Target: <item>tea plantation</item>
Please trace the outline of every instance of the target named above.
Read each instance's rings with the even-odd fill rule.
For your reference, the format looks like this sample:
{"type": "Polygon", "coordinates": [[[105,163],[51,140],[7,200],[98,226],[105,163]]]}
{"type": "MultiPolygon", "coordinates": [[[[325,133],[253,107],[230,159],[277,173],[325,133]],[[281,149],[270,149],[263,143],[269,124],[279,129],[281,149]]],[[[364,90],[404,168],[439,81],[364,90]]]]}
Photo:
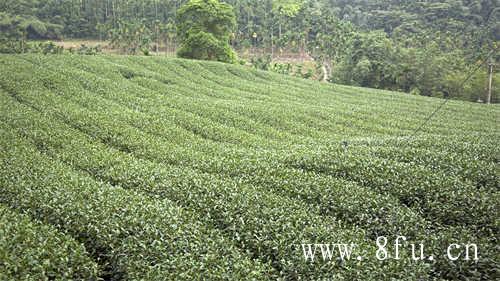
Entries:
{"type": "Polygon", "coordinates": [[[385,91],[320,83],[221,63],[145,57],[56,55],[0,55],[0,280],[493,280],[500,275],[499,214],[500,106],[449,101],[418,134],[412,133],[442,100],[385,91]],[[359,258],[323,260],[319,250],[314,261],[304,259],[303,243],[355,243],[359,258]],[[386,236],[389,259],[377,260],[377,237],[386,236]],[[416,260],[412,259],[412,243],[425,245],[425,256],[435,255],[433,259],[416,260]],[[466,243],[477,243],[478,259],[464,259],[466,243]],[[394,254],[397,235],[404,235],[406,239],[399,248],[399,260],[394,254]],[[452,248],[456,260],[447,257],[447,248],[454,243],[463,247],[452,248]]]}

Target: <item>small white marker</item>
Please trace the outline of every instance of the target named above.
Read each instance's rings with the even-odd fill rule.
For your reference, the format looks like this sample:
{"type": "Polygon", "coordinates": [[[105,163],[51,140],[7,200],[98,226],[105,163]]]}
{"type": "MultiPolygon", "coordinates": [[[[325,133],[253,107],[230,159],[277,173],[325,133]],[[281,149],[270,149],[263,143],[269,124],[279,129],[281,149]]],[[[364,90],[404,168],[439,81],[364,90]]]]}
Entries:
{"type": "Polygon", "coordinates": [[[358,261],[361,261],[362,259],[361,255],[360,257],[359,255],[357,258],[358,261]]]}
{"type": "Polygon", "coordinates": [[[434,259],[433,256],[429,256],[431,257],[427,258],[431,261],[434,259]]]}

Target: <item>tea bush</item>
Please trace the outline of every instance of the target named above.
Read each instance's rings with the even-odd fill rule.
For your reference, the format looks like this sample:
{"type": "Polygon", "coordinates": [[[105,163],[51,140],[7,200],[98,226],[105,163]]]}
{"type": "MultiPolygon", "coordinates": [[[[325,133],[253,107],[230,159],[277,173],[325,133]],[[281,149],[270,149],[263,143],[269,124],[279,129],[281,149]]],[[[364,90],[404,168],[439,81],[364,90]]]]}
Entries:
{"type": "Polygon", "coordinates": [[[498,229],[498,128],[494,117],[500,113],[498,107],[450,101],[416,137],[411,133],[437,105],[440,100],[385,91],[319,83],[233,65],[156,57],[0,55],[0,110],[1,146],[0,203],[75,239],[89,251],[89,255],[99,266],[100,278],[153,279],[164,275],[176,279],[269,279],[298,280],[325,278],[353,280],[492,280],[499,270],[497,241],[498,229]],[[431,253],[440,254],[450,243],[478,243],[480,250],[480,261],[448,260],[442,257],[433,261],[412,262],[406,259],[381,262],[374,259],[305,263],[299,244],[304,243],[354,242],[367,257],[376,250],[376,238],[382,235],[392,238],[405,234],[410,242],[424,243],[431,253]]]}
{"type": "Polygon", "coordinates": [[[98,268],[96,263],[91,259],[83,246],[69,236],[58,231],[53,227],[34,221],[29,217],[18,213],[1,204],[0,209],[0,280],[66,280],[70,279],[89,280],[98,280],[98,268]]]}

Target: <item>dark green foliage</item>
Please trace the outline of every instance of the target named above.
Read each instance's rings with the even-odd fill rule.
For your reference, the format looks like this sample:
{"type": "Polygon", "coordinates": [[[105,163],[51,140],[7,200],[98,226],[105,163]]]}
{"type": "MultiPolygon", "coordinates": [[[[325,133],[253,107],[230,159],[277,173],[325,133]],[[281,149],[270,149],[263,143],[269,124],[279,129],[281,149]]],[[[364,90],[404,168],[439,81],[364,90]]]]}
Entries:
{"type": "Polygon", "coordinates": [[[377,90],[327,84],[226,64],[177,59],[109,56],[80,56],[2,55],[0,59],[0,127],[2,131],[0,142],[0,202],[67,233],[82,243],[104,270],[101,276],[105,278],[143,279],[163,277],[192,280],[205,275],[212,279],[247,279],[249,275],[259,279],[315,279],[333,276],[347,280],[493,280],[497,271],[498,197],[498,126],[491,116],[498,114],[498,107],[452,101],[415,138],[403,137],[434,109],[440,100],[377,90]],[[305,263],[297,245],[303,242],[356,242],[368,257],[373,255],[376,236],[393,237],[398,234],[407,235],[409,241],[426,244],[426,250],[442,257],[434,261],[416,262],[406,260],[379,262],[372,257],[362,261],[305,263]],[[480,261],[450,261],[441,256],[448,243],[476,242],[480,250],[480,261]],[[204,248],[203,255],[192,254],[204,248]]]}
{"type": "Polygon", "coordinates": [[[71,48],[68,50],[70,53],[84,55],[96,55],[102,52],[102,49],[100,45],[92,46],[88,46],[84,44],[83,44],[78,48],[77,49],[71,48]]]}
{"type": "Polygon", "coordinates": [[[187,58],[203,60],[214,60],[223,62],[234,63],[236,62],[236,55],[235,53],[228,44],[221,43],[215,36],[210,33],[202,31],[198,31],[200,32],[193,33],[187,36],[186,40],[182,40],[182,44],[180,48],[177,52],[178,57],[187,58]]]}
{"type": "MultiPolygon", "coordinates": [[[[339,226],[334,220],[324,222],[318,214],[309,212],[307,205],[291,198],[277,196],[265,188],[218,176],[213,173],[200,172],[194,167],[187,166],[183,168],[168,165],[165,156],[180,159],[189,155],[194,156],[199,152],[186,152],[184,156],[164,144],[158,136],[144,136],[141,131],[132,127],[128,123],[116,120],[114,128],[105,129],[113,131],[114,137],[97,128],[112,120],[103,113],[96,119],[90,115],[83,117],[78,112],[83,109],[79,103],[67,103],[67,112],[62,114],[71,119],[80,118],[78,129],[56,119],[49,119],[29,125],[26,120],[36,120],[40,113],[31,107],[42,108],[34,105],[33,96],[11,83],[3,81],[5,87],[12,90],[23,102],[17,106],[14,98],[5,99],[5,108],[0,117],[8,122],[9,126],[28,139],[43,153],[60,160],[81,171],[91,171],[96,178],[130,190],[147,194],[159,199],[167,198],[200,215],[200,219],[204,224],[215,225],[228,237],[233,237],[234,242],[245,251],[278,269],[266,275],[271,279],[275,277],[291,278],[297,275],[304,277],[312,277],[329,276],[332,272],[340,270],[341,266],[336,263],[323,264],[319,263],[312,265],[303,262],[300,250],[296,243],[303,240],[310,241],[318,239],[359,241],[365,251],[373,248],[364,237],[351,229],[339,226]],[[101,140],[97,142],[89,138],[90,133],[101,140]],[[31,129],[21,132],[24,123],[31,129]],[[12,118],[6,116],[13,115],[18,117],[12,118]]],[[[353,263],[351,266],[357,270],[343,271],[336,275],[349,279],[359,275],[369,280],[382,276],[382,272],[371,270],[381,267],[376,261],[362,264],[353,263]]],[[[77,79],[67,80],[61,77],[48,78],[57,86],[82,87],[77,79]]],[[[407,273],[425,276],[425,266],[409,266],[407,273]]],[[[49,108],[48,102],[55,97],[45,90],[38,101],[49,108]]],[[[170,136],[174,137],[180,131],[173,128],[171,123],[163,123],[162,131],[168,128],[172,128],[170,136]]],[[[67,69],[66,76],[81,75],[88,78],[86,73],[72,69],[67,69]]],[[[390,276],[405,276],[404,272],[388,269],[390,276]]],[[[110,75],[123,74],[122,69],[111,68],[110,75]]],[[[112,114],[128,114],[129,110],[125,108],[116,111],[112,114]]],[[[138,89],[133,84],[122,79],[123,85],[138,89]]],[[[42,77],[54,70],[52,68],[40,72],[42,77]]],[[[130,101],[137,101],[136,96],[130,96],[130,101]]],[[[101,104],[110,104],[106,99],[102,99],[101,104]]],[[[21,62],[18,67],[24,68],[27,64],[21,62]]],[[[103,89],[108,87],[97,82],[103,89]]],[[[84,90],[90,97],[95,95],[84,90]]],[[[144,223],[153,224],[151,219],[144,223]]],[[[89,108],[91,113],[97,108],[89,108]]]]}
{"type": "Polygon", "coordinates": [[[229,37],[236,25],[236,20],[232,7],[224,3],[221,3],[217,0],[191,0],[180,8],[177,15],[177,34],[180,41],[180,48],[178,52],[179,57],[206,60],[214,60],[231,63],[236,63],[236,55],[229,44],[229,37]]]}
{"type": "Polygon", "coordinates": [[[34,16],[22,14],[8,14],[12,10],[8,9],[4,10],[0,9],[0,26],[1,38],[18,39],[57,39],[61,38],[63,26],[60,25],[42,21],[34,16]]]}
{"type": "Polygon", "coordinates": [[[46,280],[98,280],[98,267],[88,255],[84,247],[69,236],[59,232],[54,228],[32,220],[28,216],[19,214],[0,203],[0,280],[31,280],[35,281],[46,280]]]}
{"type": "MultiPolygon", "coordinates": [[[[96,181],[89,177],[43,155],[40,144],[34,145],[19,137],[9,129],[2,125],[0,143],[4,149],[0,152],[1,178],[2,192],[9,192],[0,196],[0,202],[17,209],[26,211],[29,215],[45,223],[54,225],[82,242],[101,267],[100,277],[111,280],[157,280],[165,278],[169,279],[188,280],[207,278],[221,280],[232,280],[247,277],[258,279],[266,270],[265,266],[251,260],[241,253],[215,230],[201,224],[191,212],[182,210],[169,200],[155,200],[138,192],[126,191],[118,187],[96,181]]],[[[28,270],[28,265],[21,265],[23,270],[28,270]]],[[[72,257],[64,254],[63,260],[72,257]]]]}
{"type": "MultiPolygon", "coordinates": [[[[470,101],[485,100],[486,64],[465,85],[461,85],[472,70],[478,67],[477,63],[470,65],[466,62],[465,53],[459,50],[447,52],[441,51],[439,45],[435,43],[430,43],[423,48],[407,47],[392,40],[383,32],[371,32],[367,33],[355,33],[348,42],[337,58],[333,70],[332,81],[337,83],[394,90],[427,96],[456,98],[470,101]]],[[[498,90],[494,86],[493,100],[496,100],[498,90]]],[[[497,78],[494,83],[498,83],[497,78]]]]}
{"type": "Polygon", "coordinates": [[[148,28],[144,22],[127,22],[119,21],[116,28],[109,30],[110,46],[119,49],[128,54],[135,54],[141,52],[146,55],[149,54],[150,45],[152,41],[152,31],[148,28]]]}
{"type": "Polygon", "coordinates": [[[250,62],[254,68],[264,70],[269,70],[272,59],[270,55],[265,56],[253,57],[252,57],[250,62]]]}
{"type": "Polygon", "coordinates": [[[0,40],[0,53],[14,54],[25,53],[41,53],[46,55],[51,54],[62,54],[64,50],[63,47],[57,45],[50,41],[46,42],[31,42],[17,41],[3,40],[5,41],[0,40]]]}

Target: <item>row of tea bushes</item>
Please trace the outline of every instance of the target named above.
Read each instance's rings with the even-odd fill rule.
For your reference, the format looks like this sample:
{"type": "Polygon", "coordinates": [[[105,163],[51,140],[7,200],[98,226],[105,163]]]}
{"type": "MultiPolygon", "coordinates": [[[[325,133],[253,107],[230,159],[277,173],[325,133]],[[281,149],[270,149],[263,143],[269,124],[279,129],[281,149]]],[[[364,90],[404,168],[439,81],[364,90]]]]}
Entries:
{"type": "MultiPolygon", "coordinates": [[[[375,193],[371,194],[362,188],[331,178],[313,178],[307,181],[308,174],[294,172],[284,167],[277,167],[271,172],[279,174],[265,173],[250,169],[246,171],[247,175],[253,171],[255,176],[251,181],[243,175],[240,179],[249,183],[254,182],[268,189],[273,188],[273,184],[282,189],[278,193],[291,198],[297,197],[309,203],[309,206],[321,206],[320,213],[340,217],[344,221],[367,230],[373,235],[403,233],[417,239],[425,239],[436,249],[457,237],[456,233],[446,230],[430,235],[428,239],[424,238],[428,232],[426,222],[407,209],[397,205],[397,201],[389,197],[385,198],[375,193]],[[334,189],[322,189],[335,184],[334,189]],[[290,185],[282,185],[286,181],[290,185]]],[[[70,127],[61,128],[59,133],[55,135],[49,134],[57,128],[55,119],[50,122],[33,122],[42,116],[19,116],[13,112],[4,111],[15,120],[29,120],[29,122],[18,123],[17,127],[27,129],[23,134],[34,134],[36,143],[43,143],[46,151],[48,145],[60,149],[67,147],[63,152],[63,160],[96,175],[101,179],[130,188],[141,188],[158,195],[173,198],[181,204],[189,204],[187,207],[203,211],[210,211],[210,206],[220,206],[226,201],[235,201],[224,198],[219,201],[207,201],[207,197],[199,197],[199,193],[213,196],[213,192],[229,192],[214,186],[228,186],[220,182],[208,180],[206,176],[200,177],[200,185],[209,186],[214,190],[205,190],[196,183],[190,183],[188,178],[199,177],[196,173],[187,173],[177,169],[168,172],[142,161],[137,162],[129,158],[117,158],[116,152],[104,153],[105,147],[101,145],[96,148],[90,148],[90,139],[83,143],[77,141],[76,132],[65,135],[65,131],[71,131],[70,127]],[[99,150],[98,159],[94,160],[89,156],[99,150]],[[171,188],[179,185],[183,188],[177,191],[171,188]],[[66,144],[60,142],[69,137],[66,144]],[[188,193],[189,199],[184,198],[188,193]]],[[[241,212],[216,209],[209,214],[223,214],[222,218],[216,217],[217,223],[222,227],[227,228],[227,218],[232,217],[241,212]]],[[[80,121],[79,129],[84,124],[101,124],[100,120],[93,119],[83,123],[91,114],[82,114],[69,118],[80,121]]],[[[158,148],[149,153],[140,153],[141,157],[150,157],[154,159],[163,154],[160,146],[154,146],[158,148]]],[[[261,242],[249,242],[247,237],[244,241],[250,244],[246,246],[255,253],[261,242]]],[[[99,136],[99,131],[94,131],[90,125],[82,128],[92,136],[99,136]]],[[[50,104],[38,99],[33,103],[49,110],[50,104]]],[[[442,261],[438,261],[435,271],[437,275],[442,274],[442,261]]],[[[65,103],[65,114],[72,112],[74,105],[65,103]]],[[[257,252],[259,257],[269,261],[269,253],[257,252]]],[[[280,253],[282,257],[290,256],[293,250],[287,250],[280,253]]],[[[250,231],[249,229],[238,229],[237,236],[250,231]]],[[[246,197],[248,191],[240,188],[241,197],[246,197]]],[[[128,130],[115,123],[114,126],[122,132],[128,130]]],[[[137,134],[127,139],[140,140],[141,136],[137,134]]],[[[258,236],[269,236],[269,234],[258,233],[258,236]]],[[[238,169],[229,165],[229,171],[238,169]]],[[[468,237],[465,231],[461,237],[468,237]]],[[[470,265],[462,265],[466,270],[470,265]]],[[[245,167],[238,164],[240,170],[245,167]]],[[[247,221],[249,217],[244,217],[243,221],[247,221]]],[[[288,202],[287,207],[294,204],[288,202]]],[[[45,97],[50,97],[48,92],[45,97]]]]}
{"type": "MultiPolygon", "coordinates": [[[[350,280],[422,279],[473,280],[491,280],[498,271],[497,222],[487,215],[497,214],[495,203],[498,199],[498,149],[494,147],[498,129],[490,115],[498,113],[496,108],[451,101],[416,138],[408,136],[436,106],[436,100],[365,89],[308,82],[222,64],[174,59],[108,56],[84,58],[75,56],[43,57],[28,56],[0,56],[2,66],[0,78],[2,108],[0,116],[5,127],[26,139],[49,163],[54,162],[105,186],[143,198],[148,205],[158,201],[180,206],[187,217],[196,217],[195,222],[230,244],[243,260],[252,259],[253,267],[262,268],[256,278],[289,279],[335,277],[350,280]],[[378,235],[393,237],[399,234],[409,236],[410,240],[426,244],[433,253],[454,242],[474,242],[479,244],[481,259],[477,262],[438,260],[412,264],[406,261],[381,263],[372,260],[342,263],[305,263],[296,244],[303,242],[357,242],[367,252],[376,251],[375,240],[378,235]],[[467,206],[460,206],[456,201],[462,198],[467,206]]],[[[144,227],[159,225],[155,219],[145,218],[144,227]]],[[[144,256],[157,257],[157,252],[148,253],[144,256]]]]}
{"type": "MultiPolygon", "coordinates": [[[[104,141],[109,141],[107,136],[112,135],[114,139],[120,134],[127,133],[117,141],[113,139],[112,144],[116,146],[120,149],[127,148],[126,151],[136,153],[139,148],[138,156],[148,158],[160,162],[172,162],[172,155],[175,155],[174,159],[195,157],[186,155],[182,153],[176,153],[172,154],[172,150],[161,145],[162,139],[142,135],[140,131],[135,130],[120,122],[119,121],[134,113],[125,111],[122,108],[115,110],[112,104],[109,105],[107,115],[97,109],[90,114],[84,112],[76,115],[70,114],[72,107],[69,107],[69,103],[64,103],[64,100],[50,100],[46,102],[39,100],[32,102],[41,106],[41,108],[51,109],[55,111],[67,111],[57,114],[66,118],[64,119],[72,120],[76,123],[80,123],[78,128],[83,130],[93,136],[97,136],[104,141]],[[51,104],[64,104],[61,108],[57,109],[51,104]],[[102,135],[102,133],[110,130],[114,133],[102,135]],[[113,123],[113,119],[115,121],[112,128],[108,124],[113,123]],[[89,119],[88,115],[95,116],[89,119]],[[95,125],[101,129],[96,130],[95,125]],[[87,119],[88,121],[81,123],[87,119]],[[154,138],[156,142],[152,142],[154,138]],[[130,140],[134,140],[131,144],[130,140]],[[170,158],[162,158],[166,156],[170,158]]],[[[420,219],[403,208],[394,206],[387,216],[381,212],[382,218],[379,218],[376,211],[371,217],[365,214],[372,214],[369,209],[364,212],[359,211],[354,217],[363,217],[367,219],[357,222],[374,235],[382,228],[387,228],[387,226],[374,225],[378,223],[377,219],[387,219],[389,216],[389,221],[394,221],[390,217],[401,219],[403,217],[409,218],[413,217],[408,224],[404,223],[399,223],[394,227],[407,230],[406,236],[415,233],[424,233],[420,236],[425,236],[425,227],[421,226],[426,224],[420,219]],[[363,224],[367,221],[370,222],[373,226],[363,224]],[[376,221],[369,221],[374,218],[376,221]]],[[[246,178],[247,183],[257,182],[262,185],[262,180],[271,175],[258,172],[273,169],[269,167],[260,165],[241,171],[246,168],[243,163],[233,163],[233,166],[224,166],[227,170],[226,172],[236,173],[240,178],[246,178]],[[251,174],[260,175],[249,180],[247,175],[251,174]],[[243,175],[238,175],[239,170],[243,175]]],[[[311,201],[307,199],[307,196],[314,196],[314,192],[322,189],[320,184],[318,189],[307,190],[304,192],[300,191],[301,188],[307,187],[307,185],[296,185],[297,181],[291,187],[300,192],[300,196],[311,204],[311,201]]],[[[327,215],[335,215],[345,220],[349,220],[356,209],[352,209],[351,213],[341,213],[346,207],[336,209],[327,215]]],[[[326,207],[338,201],[329,202],[328,199],[335,197],[336,193],[330,194],[326,191],[320,194],[327,194],[328,197],[312,203],[316,205],[321,204],[326,207]]],[[[278,182],[293,181],[293,176],[288,175],[285,177],[281,176],[278,181],[272,183],[268,183],[267,187],[273,188],[273,184],[277,185],[275,189],[278,189],[284,185],[278,182]]],[[[378,208],[386,209],[385,203],[393,200],[397,205],[398,201],[390,197],[383,201],[379,202],[370,208],[378,208]]],[[[359,199],[364,189],[359,189],[359,193],[353,192],[350,199],[359,199]]],[[[219,162],[225,163],[228,162],[216,157],[215,159],[209,159],[211,164],[219,162]]],[[[96,101],[85,104],[86,107],[95,107],[96,101]]],[[[285,168],[277,166],[273,171],[280,174],[279,170],[285,168]]],[[[370,206],[362,201],[357,205],[352,206],[370,206]]],[[[211,172],[220,173],[224,173],[225,171],[218,169],[211,172]]],[[[369,196],[362,199],[369,202],[373,197],[369,196]]],[[[286,194],[286,192],[281,192],[286,196],[295,196],[298,194],[286,194]]],[[[337,185],[339,194],[343,185],[337,185]]],[[[48,93],[44,95],[47,99],[52,94],[48,93]]],[[[78,96],[70,100],[80,100],[78,96]]],[[[196,162],[197,158],[193,158],[192,162],[196,162]]],[[[436,239],[435,234],[430,240],[436,239]]],[[[346,204],[340,204],[337,206],[346,206],[346,204]]],[[[90,93],[86,98],[91,99],[90,93]]],[[[300,174],[295,177],[300,178],[300,174]]],[[[331,184],[335,184],[332,180],[331,184]]],[[[209,165],[209,168],[214,168],[209,165]]]]}
{"type": "Polygon", "coordinates": [[[341,146],[328,151],[322,151],[317,154],[309,153],[305,155],[292,155],[288,161],[290,166],[313,171],[351,180],[369,188],[382,192],[390,194],[396,198],[403,204],[417,210],[427,219],[437,223],[446,225],[467,226],[479,232],[484,236],[490,237],[499,231],[496,216],[490,216],[499,212],[496,202],[500,199],[498,193],[479,190],[474,186],[457,178],[438,171],[432,171],[427,167],[411,163],[399,162],[389,158],[376,158],[357,146],[345,151],[341,146]],[[469,208],[474,205],[474,209],[469,208]]]}
{"type": "Polygon", "coordinates": [[[105,279],[156,280],[160,278],[189,280],[207,278],[211,280],[266,279],[270,272],[269,267],[248,258],[233,246],[233,242],[222,237],[218,231],[212,230],[209,226],[201,224],[193,213],[176,207],[171,201],[151,199],[137,192],[129,191],[98,182],[87,176],[72,171],[58,162],[39,154],[35,146],[31,146],[6,128],[2,127],[0,143],[3,148],[0,158],[1,170],[0,183],[3,192],[0,196],[1,203],[26,213],[42,222],[56,226],[82,243],[101,267],[100,277],[105,279]]]}
{"type": "MultiPolygon", "coordinates": [[[[358,278],[369,280],[377,280],[382,277],[405,278],[409,276],[425,276],[428,267],[424,264],[412,264],[407,261],[384,263],[374,260],[361,262],[349,261],[342,263],[335,261],[310,264],[304,261],[300,247],[300,243],[311,243],[325,241],[356,243],[364,255],[372,255],[375,250],[374,243],[366,240],[362,230],[349,229],[343,226],[333,218],[323,217],[311,212],[308,205],[276,195],[258,187],[220,179],[213,175],[197,173],[186,168],[162,166],[146,161],[137,159],[127,154],[107,147],[86,137],[70,127],[38,114],[18,104],[17,109],[10,106],[3,108],[4,115],[1,117],[21,134],[32,139],[34,144],[44,152],[96,177],[122,187],[150,195],[154,198],[167,198],[205,217],[202,222],[215,225],[245,251],[262,261],[271,264],[279,273],[278,277],[287,279],[302,278],[317,278],[329,276],[334,272],[347,279],[358,278]],[[342,270],[345,266],[358,269],[350,271],[342,270]],[[382,267],[388,269],[384,271],[376,270],[382,267]]],[[[71,111],[71,105],[67,102],[65,110],[71,111]]]]}
{"type": "Polygon", "coordinates": [[[30,280],[34,281],[53,280],[98,280],[98,266],[88,255],[84,247],[71,237],[62,233],[51,227],[32,220],[30,217],[16,212],[0,203],[0,280],[30,280]]]}

